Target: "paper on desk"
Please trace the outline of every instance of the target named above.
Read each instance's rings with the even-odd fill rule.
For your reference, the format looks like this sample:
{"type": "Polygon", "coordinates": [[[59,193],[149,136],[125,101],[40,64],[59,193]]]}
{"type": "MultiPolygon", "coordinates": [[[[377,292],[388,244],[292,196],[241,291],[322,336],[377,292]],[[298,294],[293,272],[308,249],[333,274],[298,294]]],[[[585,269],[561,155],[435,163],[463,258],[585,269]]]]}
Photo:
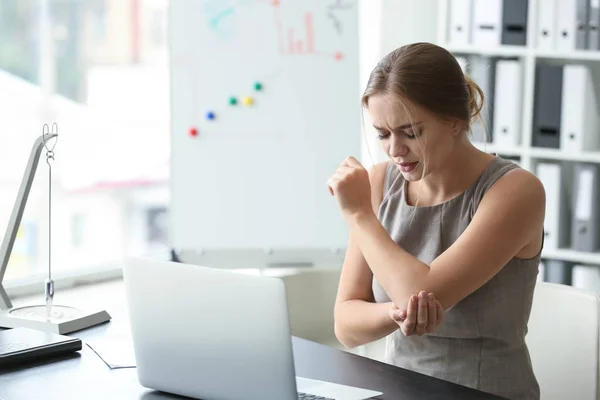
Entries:
{"type": "Polygon", "coordinates": [[[136,366],[133,345],[132,341],[128,338],[106,338],[108,339],[94,340],[85,344],[111,369],[128,368],[135,368],[136,366]]]}

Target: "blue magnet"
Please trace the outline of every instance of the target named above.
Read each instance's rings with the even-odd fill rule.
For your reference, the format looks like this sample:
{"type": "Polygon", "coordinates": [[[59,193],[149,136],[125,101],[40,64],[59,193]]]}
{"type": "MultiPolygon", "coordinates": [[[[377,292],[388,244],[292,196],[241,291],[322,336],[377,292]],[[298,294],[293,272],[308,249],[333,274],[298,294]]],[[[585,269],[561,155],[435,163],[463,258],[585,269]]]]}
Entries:
{"type": "Polygon", "coordinates": [[[214,120],[215,118],[215,113],[211,111],[209,111],[208,113],[207,111],[206,118],[209,120],[214,120]]]}

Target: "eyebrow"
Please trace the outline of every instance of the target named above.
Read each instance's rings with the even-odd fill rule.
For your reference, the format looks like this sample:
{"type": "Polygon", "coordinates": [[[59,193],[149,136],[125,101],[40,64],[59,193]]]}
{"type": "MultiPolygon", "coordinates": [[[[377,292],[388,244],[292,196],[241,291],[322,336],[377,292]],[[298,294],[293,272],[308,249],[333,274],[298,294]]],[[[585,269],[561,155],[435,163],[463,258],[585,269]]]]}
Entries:
{"type": "MultiPolygon", "coordinates": [[[[393,129],[393,131],[401,131],[406,129],[409,128],[420,125],[422,122],[423,121],[419,121],[414,123],[413,124],[409,123],[398,126],[393,129]]],[[[381,131],[386,129],[374,125],[374,128],[381,131]]]]}

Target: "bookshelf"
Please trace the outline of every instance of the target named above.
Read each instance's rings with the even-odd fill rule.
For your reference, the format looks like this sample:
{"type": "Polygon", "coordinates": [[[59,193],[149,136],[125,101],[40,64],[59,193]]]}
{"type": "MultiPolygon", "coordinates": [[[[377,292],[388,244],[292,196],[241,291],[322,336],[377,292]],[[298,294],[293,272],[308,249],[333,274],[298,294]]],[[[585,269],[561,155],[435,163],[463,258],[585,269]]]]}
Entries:
{"type": "MultiPolygon", "coordinates": [[[[451,0],[438,0],[437,43],[450,51],[457,57],[480,56],[517,59],[521,61],[522,69],[522,108],[520,126],[520,143],[516,146],[499,146],[492,143],[475,143],[478,147],[487,152],[493,152],[508,158],[516,159],[522,167],[534,173],[538,162],[549,161],[572,164],[577,163],[587,163],[600,164],[600,148],[587,151],[569,151],[553,148],[533,147],[533,133],[536,66],[541,63],[556,65],[581,64],[589,67],[596,92],[596,96],[600,105],[600,94],[597,90],[600,86],[600,50],[574,50],[568,51],[540,49],[537,43],[537,29],[538,9],[541,5],[541,0],[528,0],[526,42],[525,46],[509,45],[485,46],[454,44],[448,40],[451,14],[451,0]]],[[[600,266],[600,252],[584,252],[565,247],[561,248],[543,249],[542,258],[548,260],[558,260],[573,264],[582,265],[600,266]]],[[[493,127],[486,127],[489,133],[493,127]]],[[[596,134],[600,135],[600,129],[596,134]]]]}

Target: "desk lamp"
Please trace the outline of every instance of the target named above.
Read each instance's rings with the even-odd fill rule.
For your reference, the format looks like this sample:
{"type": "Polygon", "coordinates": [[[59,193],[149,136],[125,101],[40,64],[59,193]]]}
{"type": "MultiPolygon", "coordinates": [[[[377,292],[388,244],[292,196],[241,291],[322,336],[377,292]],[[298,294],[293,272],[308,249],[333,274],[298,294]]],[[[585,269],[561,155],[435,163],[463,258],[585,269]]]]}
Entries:
{"type": "MultiPolygon", "coordinates": [[[[54,160],[53,148],[48,148],[48,141],[54,139],[54,146],[58,138],[57,125],[53,124],[52,133],[49,132],[48,125],[44,125],[43,132],[34,143],[19,189],[0,249],[0,327],[9,328],[24,327],[59,334],[65,334],[97,325],[109,321],[111,317],[106,311],[102,310],[93,312],[81,310],[73,307],[58,305],[52,305],[54,294],[54,283],[51,276],[51,250],[50,245],[51,231],[49,223],[49,244],[48,277],[45,283],[45,290],[46,304],[42,305],[36,304],[19,307],[13,307],[10,299],[2,284],[15,240],[36,171],[42,149],[46,148],[46,160],[50,169],[49,180],[49,185],[51,189],[51,169],[50,160],[54,160]]],[[[51,215],[51,190],[49,192],[49,212],[51,215]]]]}

